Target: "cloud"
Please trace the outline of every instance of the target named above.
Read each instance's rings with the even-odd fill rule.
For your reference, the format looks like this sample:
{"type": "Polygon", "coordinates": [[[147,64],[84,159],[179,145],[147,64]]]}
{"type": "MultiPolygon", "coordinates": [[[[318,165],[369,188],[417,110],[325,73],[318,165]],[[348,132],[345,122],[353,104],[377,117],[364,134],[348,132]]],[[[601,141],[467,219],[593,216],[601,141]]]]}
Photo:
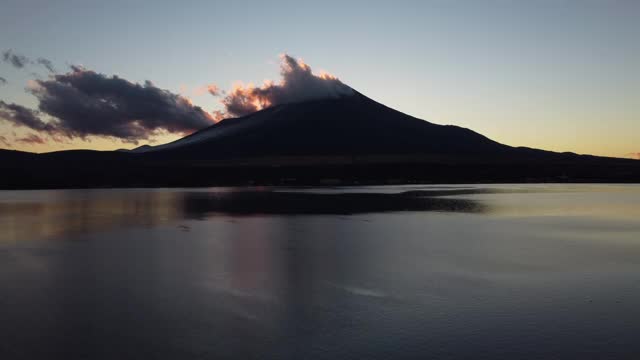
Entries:
{"type": "Polygon", "coordinates": [[[0,85],[3,85],[7,83],[7,81],[4,77],[0,77],[0,85]]]}
{"type": "Polygon", "coordinates": [[[21,138],[17,138],[15,142],[19,142],[29,144],[43,144],[47,143],[45,139],[35,134],[30,134],[26,136],[21,138]]]}
{"type": "Polygon", "coordinates": [[[634,152],[626,154],[626,157],[631,157],[629,158],[640,160],[640,152],[634,152]]]}
{"type": "Polygon", "coordinates": [[[215,110],[210,113],[216,122],[220,121],[230,116],[224,111],[220,110],[215,110]]]}
{"type": "Polygon", "coordinates": [[[6,146],[6,147],[11,148],[12,146],[11,144],[5,136],[1,135],[0,136],[0,143],[6,146]]]}
{"type": "MultiPolygon", "coordinates": [[[[17,104],[0,101],[0,119],[10,122],[15,126],[24,127],[34,130],[40,134],[45,134],[56,140],[79,138],[84,139],[91,136],[117,138],[129,143],[136,143],[140,140],[147,140],[162,133],[187,134],[213,124],[214,118],[199,107],[195,106],[186,98],[159,88],[149,81],[142,84],[134,83],[116,76],[108,76],[74,65],[69,73],[50,76],[48,80],[31,80],[27,90],[36,97],[39,103],[38,110],[33,110],[17,104]]],[[[32,137],[31,143],[38,142],[32,137]]]]}
{"type": "Polygon", "coordinates": [[[281,57],[281,80],[278,84],[268,80],[260,87],[238,84],[221,100],[227,116],[241,116],[269,107],[281,104],[332,98],[337,98],[354,94],[353,90],[334,76],[326,73],[315,75],[309,65],[284,53],[281,57]]]}
{"type": "Polygon", "coordinates": [[[219,95],[224,92],[215,84],[211,84],[207,85],[201,86],[195,88],[191,91],[189,91],[186,85],[181,85],[181,89],[179,90],[183,93],[187,93],[189,92],[194,96],[201,96],[208,93],[214,96],[219,96],[219,95]]]}
{"type": "Polygon", "coordinates": [[[51,61],[47,59],[41,57],[37,59],[36,62],[37,63],[43,66],[51,73],[55,73],[55,69],[51,61]]]}
{"type": "Polygon", "coordinates": [[[44,122],[40,117],[38,111],[36,111],[14,103],[7,103],[1,100],[0,101],[0,118],[11,123],[16,126],[29,128],[38,131],[50,133],[54,133],[59,131],[55,125],[44,122]]]}
{"type": "Polygon", "coordinates": [[[221,91],[219,87],[218,86],[214,84],[211,84],[207,86],[207,92],[213,96],[217,96],[221,95],[221,91]]]}
{"type": "Polygon", "coordinates": [[[222,101],[226,111],[231,116],[243,116],[257,111],[263,108],[265,108],[271,105],[270,103],[262,103],[260,98],[254,94],[255,88],[250,86],[245,88],[243,85],[237,85],[222,101]]]}
{"type": "Polygon", "coordinates": [[[12,49],[7,49],[9,50],[5,50],[2,54],[2,57],[3,61],[10,64],[15,67],[20,69],[31,63],[30,59],[23,55],[17,54],[14,53],[12,49]]]}
{"type": "Polygon", "coordinates": [[[51,73],[55,73],[55,69],[53,65],[52,61],[42,57],[37,58],[35,61],[24,55],[20,54],[16,54],[11,48],[2,52],[2,60],[5,62],[10,64],[16,68],[20,69],[24,68],[28,65],[35,64],[41,65],[47,69],[51,73]]]}
{"type": "Polygon", "coordinates": [[[84,138],[88,136],[115,137],[128,142],[136,143],[164,132],[180,134],[187,134],[213,124],[213,117],[199,107],[194,105],[186,98],[159,88],[149,81],[142,84],[131,82],[117,76],[109,76],[77,66],[72,66],[69,73],[53,75],[48,80],[34,80],[28,90],[38,99],[40,112],[54,118],[55,132],[71,138],[76,137],[84,138]]]}

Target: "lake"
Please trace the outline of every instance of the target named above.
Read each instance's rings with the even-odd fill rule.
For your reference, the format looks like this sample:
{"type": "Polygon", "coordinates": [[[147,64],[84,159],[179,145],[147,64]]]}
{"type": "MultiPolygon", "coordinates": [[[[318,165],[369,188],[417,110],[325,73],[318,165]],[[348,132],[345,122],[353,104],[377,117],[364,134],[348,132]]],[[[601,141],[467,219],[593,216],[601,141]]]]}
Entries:
{"type": "Polygon", "coordinates": [[[640,351],[640,186],[636,185],[473,185],[283,188],[132,189],[0,191],[0,359],[526,359],[639,359],[640,351]]]}

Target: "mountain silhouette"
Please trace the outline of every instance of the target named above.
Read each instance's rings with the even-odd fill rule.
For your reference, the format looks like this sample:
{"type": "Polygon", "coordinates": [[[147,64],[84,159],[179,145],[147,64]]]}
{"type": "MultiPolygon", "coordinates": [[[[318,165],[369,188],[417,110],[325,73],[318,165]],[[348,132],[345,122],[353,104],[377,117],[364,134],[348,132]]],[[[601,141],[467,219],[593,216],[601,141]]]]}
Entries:
{"type": "Polygon", "coordinates": [[[353,95],[338,98],[280,105],[262,110],[240,118],[227,119],[175,142],[155,147],[143,147],[134,152],[172,154],[201,159],[240,157],[273,156],[370,155],[415,154],[455,154],[462,155],[503,153],[512,149],[465,128],[439,125],[415,118],[380,104],[357,92],[353,95]]]}
{"type": "Polygon", "coordinates": [[[292,184],[296,185],[437,182],[640,182],[640,161],[561,153],[504,145],[466,128],[448,125],[438,125],[413,117],[380,104],[355,91],[352,96],[277,105],[239,118],[227,119],[171,143],[155,146],[146,145],[133,150],[103,151],[78,150],[36,154],[13,151],[0,151],[0,168],[6,176],[0,179],[0,188],[69,187],[194,186],[252,184],[292,184]]]}

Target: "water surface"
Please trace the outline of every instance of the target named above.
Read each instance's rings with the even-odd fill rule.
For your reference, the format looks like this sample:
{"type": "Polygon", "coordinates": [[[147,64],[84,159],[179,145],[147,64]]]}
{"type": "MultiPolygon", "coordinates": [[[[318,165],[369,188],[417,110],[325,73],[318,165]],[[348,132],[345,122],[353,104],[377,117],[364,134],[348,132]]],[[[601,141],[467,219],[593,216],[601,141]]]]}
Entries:
{"type": "Polygon", "coordinates": [[[0,191],[0,359],[62,358],[67,359],[531,359],[549,358],[564,359],[637,359],[640,355],[640,208],[640,185],[458,185],[454,186],[398,186],[326,188],[253,188],[0,191]]]}

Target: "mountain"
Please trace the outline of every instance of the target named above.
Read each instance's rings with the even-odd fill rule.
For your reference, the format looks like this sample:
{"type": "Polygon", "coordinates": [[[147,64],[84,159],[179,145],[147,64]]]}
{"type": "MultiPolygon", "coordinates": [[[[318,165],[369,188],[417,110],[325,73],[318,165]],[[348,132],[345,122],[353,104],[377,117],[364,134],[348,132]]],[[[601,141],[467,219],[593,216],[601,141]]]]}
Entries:
{"type": "Polygon", "coordinates": [[[460,155],[501,153],[512,149],[465,128],[437,125],[410,116],[380,104],[359,93],[338,98],[280,105],[236,119],[227,119],[175,142],[155,147],[141,148],[135,152],[173,154],[190,158],[205,159],[270,156],[310,156],[418,154],[453,154],[460,155]]]}
{"type": "Polygon", "coordinates": [[[76,150],[37,154],[7,151],[0,152],[0,169],[5,175],[0,180],[1,188],[160,186],[196,186],[252,184],[338,184],[437,182],[457,183],[474,182],[640,182],[640,161],[599,157],[512,147],[498,143],[469,129],[434,124],[405,114],[378,103],[355,91],[353,96],[278,105],[238,118],[225,120],[171,143],[155,146],[144,146],[133,150],[103,151],[76,150]]]}

